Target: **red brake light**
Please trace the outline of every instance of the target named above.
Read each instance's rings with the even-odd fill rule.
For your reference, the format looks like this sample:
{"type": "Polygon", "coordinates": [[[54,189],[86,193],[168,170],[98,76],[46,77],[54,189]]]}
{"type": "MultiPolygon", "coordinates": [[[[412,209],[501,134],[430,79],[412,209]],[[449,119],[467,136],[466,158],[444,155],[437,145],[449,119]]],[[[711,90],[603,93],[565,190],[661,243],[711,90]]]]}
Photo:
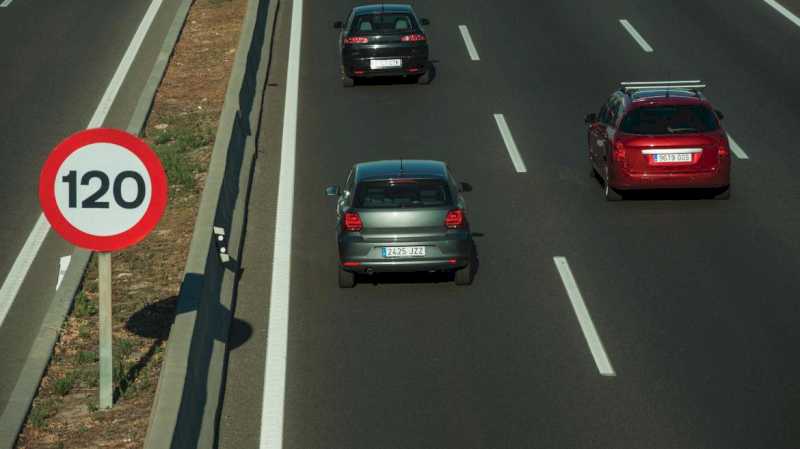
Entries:
{"type": "Polygon", "coordinates": [[[626,153],[626,148],[622,142],[616,142],[612,155],[613,160],[620,162],[625,161],[626,153]]]}
{"type": "Polygon", "coordinates": [[[404,42],[415,42],[426,41],[426,36],[421,34],[411,34],[409,35],[405,35],[401,37],[401,41],[404,42]]]}
{"type": "Polygon", "coordinates": [[[364,44],[368,43],[368,38],[366,37],[347,37],[343,39],[344,44],[364,44]]]}
{"type": "Polygon", "coordinates": [[[446,216],[445,222],[445,226],[451,229],[455,229],[463,227],[465,223],[465,217],[462,209],[449,210],[446,216]]]}
{"type": "Polygon", "coordinates": [[[363,224],[358,213],[354,212],[347,212],[344,214],[343,227],[345,231],[353,232],[357,232],[362,230],[363,224]]]}
{"type": "Polygon", "coordinates": [[[727,146],[723,141],[718,148],[718,156],[721,157],[728,157],[730,153],[728,146],[727,146]]]}

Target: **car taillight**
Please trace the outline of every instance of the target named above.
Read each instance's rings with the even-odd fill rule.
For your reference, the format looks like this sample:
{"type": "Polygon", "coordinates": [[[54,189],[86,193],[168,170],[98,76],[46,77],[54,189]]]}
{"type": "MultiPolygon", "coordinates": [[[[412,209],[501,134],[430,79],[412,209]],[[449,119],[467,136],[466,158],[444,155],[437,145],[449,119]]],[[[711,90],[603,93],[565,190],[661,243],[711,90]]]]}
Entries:
{"type": "Polygon", "coordinates": [[[405,35],[401,37],[401,41],[404,42],[415,42],[426,41],[426,36],[421,34],[411,34],[409,35],[405,35]]]}
{"type": "Polygon", "coordinates": [[[358,213],[354,212],[346,212],[344,215],[343,226],[344,230],[350,232],[357,232],[362,230],[363,224],[358,213]]]}
{"type": "Polygon", "coordinates": [[[448,211],[445,220],[445,226],[450,229],[455,229],[464,227],[465,222],[465,218],[464,213],[462,209],[455,209],[448,211]]]}
{"type": "Polygon", "coordinates": [[[730,151],[726,143],[722,142],[718,148],[718,156],[721,158],[728,157],[730,153],[730,151]]]}
{"type": "Polygon", "coordinates": [[[625,161],[626,155],[626,148],[622,142],[616,142],[612,155],[613,160],[621,162],[625,161]]]}
{"type": "Polygon", "coordinates": [[[364,44],[368,43],[368,38],[366,37],[347,37],[343,39],[344,44],[364,44]]]}

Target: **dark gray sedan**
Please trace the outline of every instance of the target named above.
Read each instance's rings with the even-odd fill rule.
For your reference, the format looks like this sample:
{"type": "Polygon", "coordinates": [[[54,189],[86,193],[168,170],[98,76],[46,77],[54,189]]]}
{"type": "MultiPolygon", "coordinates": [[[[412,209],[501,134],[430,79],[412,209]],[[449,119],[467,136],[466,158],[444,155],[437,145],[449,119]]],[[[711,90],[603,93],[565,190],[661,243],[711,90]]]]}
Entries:
{"type": "Polygon", "coordinates": [[[356,164],[351,170],[344,187],[331,186],[326,189],[327,195],[337,197],[337,236],[340,262],[339,273],[339,287],[348,288],[355,286],[355,275],[383,272],[434,271],[454,271],[456,285],[471,285],[475,268],[474,246],[461,192],[472,190],[468,184],[458,183],[444,162],[420,160],[388,160],[356,164]]]}
{"type": "Polygon", "coordinates": [[[341,55],[341,67],[344,85],[348,87],[353,85],[356,79],[383,76],[396,76],[411,77],[425,83],[430,82],[429,55],[427,37],[422,26],[429,24],[428,20],[418,18],[410,6],[401,4],[375,4],[355,7],[344,22],[338,21],[333,24],[335,28],[341,29],[339,43],[341,55]]]}

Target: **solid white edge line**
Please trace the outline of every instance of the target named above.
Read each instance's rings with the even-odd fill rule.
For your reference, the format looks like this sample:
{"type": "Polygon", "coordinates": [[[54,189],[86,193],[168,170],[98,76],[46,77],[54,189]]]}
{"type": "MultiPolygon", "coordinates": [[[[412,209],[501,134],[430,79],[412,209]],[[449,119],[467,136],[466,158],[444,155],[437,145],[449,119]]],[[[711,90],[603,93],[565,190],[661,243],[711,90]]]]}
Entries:
{"type": "Polygon", "coordinates": [[[58,290],[65,276],[67,270],[71,261],[71,256],[62,256],[59,261],[59,270],[57,279],[56,290],[58,290]]]}
{"type": "Polygon", "coordinates": [[[14,262],[0,289],[0,326],[1,328],[13,303],[33,262],[36,257],[41,246],[48,233],[50,226],[45,217],[40,214],[32,230],[28,236],[20,252],[14,262]]]}
{"type": "Polygon", "coordinates": [[[290,41],[287,70],[287,75],[278,190],[268,325],[260,434],[260,449],[282,449],[283,437],[288,327],[290,301],[293,211],[295,176],[295,161],[299,87],[299,75],[301,47],[303,0],[293,0],[290,33],[290,41]]]}
{"type": "Polygon", "coordinates": [[[153,0],[145,14],[126,51],[87,127],[88,128],[96,128],[101,126],[105,120],[127,74],[158,11],[164,0],[153,0]]]}
{"type": "MultiPolygon", "coordinates": [[[[50,229],[50,225],[43,214],[40,214],[33,228],[13,264],[0,289],[0,326],[1,328],[9,311],[50,229]]],[[[122,59],[90,121],[87,128],[95,128],[102,125],[134,60],[163,0],[153,0],[143,18],[122,59]]]]}
{"type": "Polygon", "coordinates": [[[649,53],[653,52],[653,49],[647,42],[639,33],[628,20],[624,19],[619,20],[620,23],[645,52],[649,53]]]}
{"type": "Polygon", "coordinates": [[[729,141],[731,150],[737,158],[744,160],[750,158],[746,153],[738,144],[729,133],[727,136],[729,141]]]}
{"type": "Polygon", "coordinates": [[[503,114],[496,114],[493,115],[506,147],[513,164],[518,173],[527,173],[527,168],[519,152],[510,130],[503,114]]]}
{"type": "Polygon", "coordinates": [[[600,374],[604,376],[615,376],[616,374],[607,355],[587,309],[566,258],[558,256],[553,258],[555,264],[566,290],[578,320],[583,333],[600,374]]]}
{"type": "Polygon", "coordinates": [[[468,53],[472,61],[479,61],[480,59],[476,48],[466,25],[459,25],[458,27],[460,31],[463,40],[467,48],[468,53]]]}
{"type": "Polygon", "coordinates": [[[774,0],[764,0],[768,5],[772,7],[776,10],[795,25],[800,27],[800,17],[794,14],[786,8],[774,0]]]}
{"type": "Polygon", "coordinates": [[[0,7],[7,7],[11,4],[13,0],[4,0],[1,4],[0,2],[0,7]]]}

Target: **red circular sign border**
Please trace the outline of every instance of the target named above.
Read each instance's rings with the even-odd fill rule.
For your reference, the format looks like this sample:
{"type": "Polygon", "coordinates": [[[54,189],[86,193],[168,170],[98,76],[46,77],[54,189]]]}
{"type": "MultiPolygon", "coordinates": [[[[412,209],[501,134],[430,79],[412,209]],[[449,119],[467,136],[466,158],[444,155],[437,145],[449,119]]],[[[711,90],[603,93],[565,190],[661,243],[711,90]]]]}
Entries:
{"type": "Polygon", "coordinates": [[[120,130],[108,128],[95,128],[77,132],[65,139],[54,148],[44,165],[40,174],[39,185],[39,201],[44,214],[52,226],[61,236],[74,245],[90,250],[104,252],[120,250],[140,242],[158,223],[166,207],[168,195],[168,188],[166,176],[159,158],[147,144],[136,136],[120,130]],[[96,236],[82,231],[70,224],[61,212],[56,202],[54,189],[55,179],[62,164],[71,154],[84,147],[96,143],[110,143],[121,146],[131,152],[142,162],[149,174],[152,187],[151,200],[145,213],[139,221],[128,230],[118,234],[107,236],[96,236]]]}

